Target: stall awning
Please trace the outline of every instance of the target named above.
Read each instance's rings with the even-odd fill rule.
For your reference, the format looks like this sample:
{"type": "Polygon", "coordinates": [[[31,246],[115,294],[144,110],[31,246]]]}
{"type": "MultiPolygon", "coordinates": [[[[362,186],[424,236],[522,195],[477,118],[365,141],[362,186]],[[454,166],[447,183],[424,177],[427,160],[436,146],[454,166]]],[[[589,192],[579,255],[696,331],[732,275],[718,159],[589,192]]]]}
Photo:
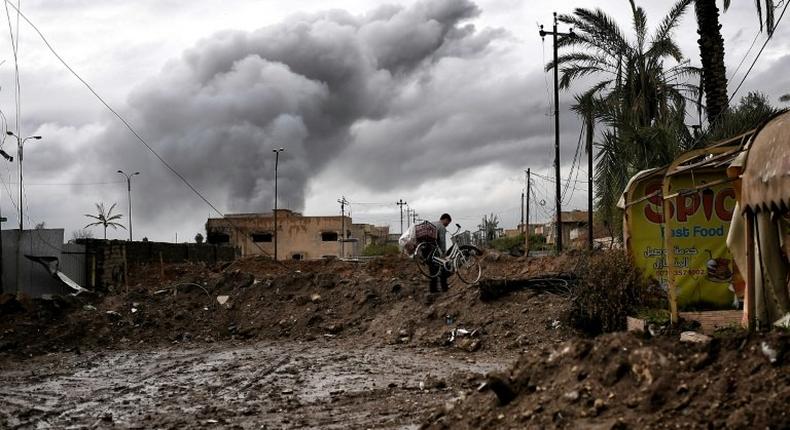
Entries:
{"type": "Polygon", "coordinates": [[[749,208],[756,212],[763,210],[784,210],[790,207],[790,112],[785,112],[772,119],[756,134],[751,143],[742,177],[742,195],[741,204],[744,209],[749,208]]]}

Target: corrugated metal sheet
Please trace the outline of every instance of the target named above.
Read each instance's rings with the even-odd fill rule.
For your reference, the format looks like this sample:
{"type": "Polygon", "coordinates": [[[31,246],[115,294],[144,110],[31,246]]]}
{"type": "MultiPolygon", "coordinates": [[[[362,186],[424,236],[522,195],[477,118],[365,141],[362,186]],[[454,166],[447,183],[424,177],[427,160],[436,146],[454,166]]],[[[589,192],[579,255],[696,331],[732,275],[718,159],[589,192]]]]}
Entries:
{"type": "Polygon", "coordinates": [[[27,256],[57,258],[57,269],[82,287],[87,287],[85,245],[69,244],[63,244],[64,229],[34,229],[24,230],[20,238],[19,230],[2,230],[2,275],[4,291],[12,293],[23,293],[32,297],[39,297],[46,294],[70,294],[74,291],[67,287],[41,264],[32,260],[27,256]],[[17,277],[18,270],[21,275],[17,277]]]}
{"type": "Polygon", "coordinates": [[[85,245],[68,243],[63,245],[63,251],[59,260],[59,270],[68,276],[72,280],[84,288],[88,287],[86,267],[86,249],[85,245]]]}
{"type": "Polygon", "coordinates": [[[741,206],[750,208],[755,211],[776,209],[783,210],[790,207],[790,112],[786,112],[769,121],[757,134],[753,139],[748,154],[745,167],[742,176],[741,206]]]}

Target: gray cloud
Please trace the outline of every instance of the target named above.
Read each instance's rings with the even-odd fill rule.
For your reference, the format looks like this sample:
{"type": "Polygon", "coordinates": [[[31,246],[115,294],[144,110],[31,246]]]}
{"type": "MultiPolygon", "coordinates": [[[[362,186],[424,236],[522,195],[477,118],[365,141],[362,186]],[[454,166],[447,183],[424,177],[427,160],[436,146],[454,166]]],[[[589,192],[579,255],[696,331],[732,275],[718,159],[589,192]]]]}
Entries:
{"type": "MultiPolygon", "coordinates": [[[[226,31],[202,40],[178,58],[169,62],[159,74],[133,91],[129,98],[129,119],[161,154],[211,199],[230,211],[266,211],[272,206],[273,148],[286,147],[280,163],[281,198],[296,209],[302,208],[307,180],[340,155],[352,140],[350,129],[356,122],[381,120],[398,108],[398,95],[445,59],[478,55],[504,33],[496,30],[478,31],[462,22],[481,13],[469,0],[433,0],[419,2],[410,7],[384,6],[358,17],[337,9],[321,13],[294,15],[280,24],[250,32],[226,31]]],[[[110,126],[86,155],[102,168],[101,176],[122,166],[152,166],[154,162],[120,127],[110,126]]],[[[163,202],[188,201],[193,211],[201,207],[163,168],[150,169],[138,179],[145,192],[142,214],[151,224],[171,216],[154,209],[163,202]]]]}
{"type": "MultiPolygon", "coordinates": [[[[544,83],[540,43],[535,23],[548,23],[552,9],[568,11],[571,6],[600,6],[612,13],[625,28],[631,23],[623,1],[583,1],[555,5],[504,0],[396,2],[414,3],[411,7],[383,6],[353,13],[338,10],[296,15],[257,31],[227,31],[212,35],[183,51],[202,30],[200,17],[216,9],[212,2],[145,1],[128,3],[69,0],[56,3],[32,0],[26,9],[73,66],[123,113],[158,151],[224,211],[266,211],[272,206],[273,147],[288,147],[281,161],[281,201],[284,206],[301,209],[307,192],[312,213],[333,213],[337,196],[363,194],[366,201],[415,200],[409,193],[419,189],[423,200],[444,201],[470,189],[466,182],[512,175],[516,201],[521,168],[532,167],[545,174],[553,159],[553,132],[544,83]],[[91,44],[90,38],[109,33],[106,25],[128,15],[123,31],[91,44]],[[135,23],[151,21],[151,37],[137,36],[135,23]],[[81,17],[102,17],[94,20],[76,20],[75,9],[81,17]],[[484,25],[508,27],[512,34],[484,25]],[[172,59],[158,72],[163,57],[172,59]],[[172,27],[161,16],[173,17],[172,27]],[[448,194],[447,185],[458,187],[448,194]]],[[[46,136],[26,149],[25,170],[31,212],[49,225],[66,225],[69,231],[85,224],[81,214],[92,209],[92,201],[118,202],[125,213],[125,184],[65,187],[35,187],[34,183],[104,182],[114,180],[116,169],[143,171],[134,184],[136,234],[173,240],[173,231],[198,231],[210,211],[121,128],[72,77],[50,62],[34,64],[33,38],[24,33],[23,133],[46,136]]],[[[772,100],[789,91],[782,73],[788,61],[780,60],[789,39],[778,32],[742,90],[771,88],[772,100]]],[[[752,5],[735,5],[723,18],[730,72],[750,45],[756,26],[752,5]]],[[[566,109],[575,90],[562,95],[563,165],[567,173],[579,133],[579,120],[566,109]]],[[[492,183],[476,190],[471,206],[488,197],[485,212],[515,205],[510,196],[494,199],[492,189],[504,194],[507,187],[492,183]]],[[[693,15],[687,15],[678,34],[685,53],[697,64],[696,30],[693,15]]],[[[15,193],[15,168],[7,162],[2,172],[12,191],[3,193],[4,213],[12,215],[7,195],[15,193]]],[[[301,0],[273,10],[318,10],[325,2],[301,0]]],[[[644,2],[653,23],[666,12],[666,4],[644,2]]],[[[273,12],[261,3],[234,2],[234,10],[273,12]]],[[[236,25],[243,20],[223,16],[212,29],[236,25]]],[[[8,62],[0,71],[9,98],[10,67],[8,62]]],[[[352,10],[369,2],[345,1],[332,3],[352,10]]],[[[249,20],[238,28],[252,28],[249,20]]]]}

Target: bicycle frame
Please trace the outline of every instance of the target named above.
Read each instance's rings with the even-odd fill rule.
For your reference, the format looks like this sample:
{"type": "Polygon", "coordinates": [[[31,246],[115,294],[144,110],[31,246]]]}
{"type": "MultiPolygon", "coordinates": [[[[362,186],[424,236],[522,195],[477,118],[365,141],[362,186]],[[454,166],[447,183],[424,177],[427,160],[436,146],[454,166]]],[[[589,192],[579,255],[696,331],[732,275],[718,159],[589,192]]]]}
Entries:
{"type": "MultiPolygon", "coordinates": [[[[449,253],[445,256],[440,258],[441,257],[432,256],[432,262],[437,264],[449,273],[454,274],[457,269],[456,264],[458,257],[462,255],[460,248],[457,244],[453,242],[449,249],[449,253]]],[[[455,232],[451,234],[451,242],[460,232],[461,228],[460,224],[456,224],[457,228],[455,232]]],[[[415,257],[420,258],[416,254],[415,257]]]]}

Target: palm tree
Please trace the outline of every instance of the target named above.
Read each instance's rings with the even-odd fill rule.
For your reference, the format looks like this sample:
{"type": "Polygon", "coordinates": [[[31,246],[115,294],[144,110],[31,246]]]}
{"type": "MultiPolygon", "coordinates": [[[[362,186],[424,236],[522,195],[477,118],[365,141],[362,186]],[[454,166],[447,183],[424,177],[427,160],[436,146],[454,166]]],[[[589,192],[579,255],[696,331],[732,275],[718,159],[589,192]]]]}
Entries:
{"type": "MultiPolygon", "coordinates": [[[[699,37],[698,42],[702,67],[702,78],[706,101],[706,111],[708,122],[712,125],[720,119],[722,113],[728,109],[727,79],[724,58],[725,52],[719,19],[719,11],[716,0],[695,0],[695,9],[699,37]]],[[[775,4],[773,0],[755,0],[755,5],[759,19],[760,31],[764,30],[764,24],[770,38],[773,34],[775,25],[774,16],[775,4]],[[763,20],[763,4],[765,13],[765,20],[763,20]]],[[[730,6],[730,0],[723,0],[723,8],[725,12],[730,6]]]]}
{"type": "MultiPolygon", "coordinates": [[[[599,215],[615,225],[620,221],[614,209],[618,198],[629,177],[638,170],[668,163],[692,141],[684,124],[687,100],[694,101],[699,89],[687,80],[698,75],[699,70],[689,65],[673,38],[673,33],[680,19],[693,0],[678,0],[651,35],[648,30],[646,13],[631,0],[633,35],[629,37],[611,17],[601,10],[577,8],[572,15],[562,15],[558,19],[575,27],[577,31],[574,37],[561,38],[559,44],[573,50],[559,57],[557,63],[562,76],[560,82],[561,88],[568,89],[573,82],[583,77],[599,79],[588,90],[578,95],[572,109],[582,117],[587,133],[587,140],[594,139],[596,123],[604,126],[595,145],[598,150],[595,177],[599,215]]],[[[549,70],[556,66],[552,62],[545,67],[549,70]]]]}
{"type": "Polygon", "coordinates": [[[103,203],[96,203],[96,206],[98,213],[97,215],[85,214],[86,217],[96,220],[96,221],[86,225],[84,228],[89,228],[95,226],[103,226],[104,232],[104,239],[107,240],[107,228],[111,227],[116,230],[119,227],[125,229],[125,226],[115,221],[122,218],[122,214],[112,214],[113,211],[117,204],[117,203],[112,204],[108,210],[105,210],[105,204],[103,203]]]}

